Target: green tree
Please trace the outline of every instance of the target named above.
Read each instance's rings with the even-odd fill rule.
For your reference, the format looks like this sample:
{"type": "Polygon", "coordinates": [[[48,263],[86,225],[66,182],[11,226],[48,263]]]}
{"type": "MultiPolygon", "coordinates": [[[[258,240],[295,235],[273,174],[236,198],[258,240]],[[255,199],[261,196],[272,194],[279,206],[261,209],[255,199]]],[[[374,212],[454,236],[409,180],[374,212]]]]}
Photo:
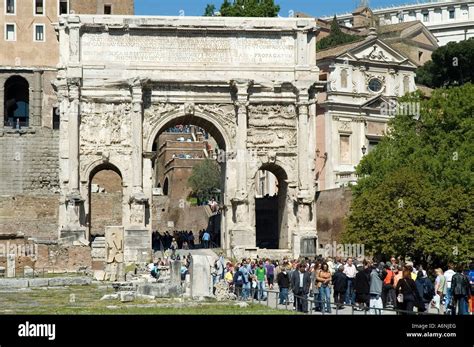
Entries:
{"type": "Polygon", "coordinates": [[[221,16],[230,17],[276,17],[280,10],[280,6],[275,4],[273,0],[233,0],[232,2],[228,0],[224,0],[220,8],[220,12],[221,16]]]}
{"type": "Polygon", "coordinates": [[[389,124],[390,130],[376,148],[365,156],[356,169],[360,179],[357,186],[353,187],[354,197],[350,214],[346,221],[347,227],[343,235],[344,242],[365,244],[367,249],[379,254],[388,255],[392,254],[409,256],[414,260],[433,265],[442,265],[449,261],[466,262],[474,253],[474,196],[472,176],[474,165],[474,85],[469,83],[461,87],[435,90],[429,100],[423,99],[418,92],[401,98],[400,102],[412,105],[412,112],[405,112],[394,117],[389,124]],[[420,106],[419,120],[413,117],[418,102],[420,106]]]}
{"type": "Polygon", "coordinates": [[[204,16],[214,16],[215,10],[215,5],[211,4],[207,4],[207,7],[206,5],[204,16]]]}
{"type": "Polygon", "coordinates": [[[322,39],[317,43],[317,50],[321,50],[326,49],[340,45],[350,43],[364,39],[360,36],[347,34],[342,31],[335,15],[331,23],[330,34],[322,39]]]}
{"type": "Polygon", "coordinates": [[[188,185],[192,190],[192,194],[202,201],[210,198],[216,195],[216,191],[218,191],[220,187],[220,168],[217,162],[211,159],[206,159],[201,163],[193,167],[192,173],[188,180],[188,185]]]}
{"type": "Polygon", "coordinates": [[[416,76],[417,83],[426,85],[432,88],[436,88],[446,86],[450,86],[461,85],[468,82],[474,82],[474,38],[467,39],[458,43],[452,42],[435,50],[432,55],[432,59],[417,69],[416,76]]]}

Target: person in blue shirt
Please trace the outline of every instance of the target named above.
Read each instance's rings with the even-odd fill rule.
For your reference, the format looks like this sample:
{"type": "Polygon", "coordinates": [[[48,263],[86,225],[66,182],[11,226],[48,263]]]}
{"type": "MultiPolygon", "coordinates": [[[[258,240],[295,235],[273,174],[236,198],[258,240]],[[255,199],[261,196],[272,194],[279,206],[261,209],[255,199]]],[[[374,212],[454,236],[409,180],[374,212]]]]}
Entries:
{"type": "Polygon", "coordinates": [[[208,231],[206,230],[203,235],[202,238],[204,244],[204,248],[209,248],[210,235],[208,231]]]}

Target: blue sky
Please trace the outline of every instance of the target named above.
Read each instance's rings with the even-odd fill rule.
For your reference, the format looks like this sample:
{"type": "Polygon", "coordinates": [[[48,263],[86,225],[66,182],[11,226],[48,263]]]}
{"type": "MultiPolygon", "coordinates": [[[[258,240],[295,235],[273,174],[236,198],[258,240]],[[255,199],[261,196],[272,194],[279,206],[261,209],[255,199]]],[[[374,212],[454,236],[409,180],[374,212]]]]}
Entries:
{"type": "MultiPolygon", "coordinates": [[[[168,15],[173,16],[178,15],[195,16],[199,16],[203,14],[206,4],[211,3],[215,4],[217,9],[224,0],[135,0],[135,11],[136,15],[168,15]]],[[[280,5],[281,9],[280,14],[283,18],[289,16],[290,11],[307,13],[317,17],[352,11],[360,1],[358,0],[276,0],[276,3],[280,5]]],[[[397,5],[410,3],[425,2],[422,0],[370,0],[370,4],[371,8],[385,7],[393,5],[397,5]]]]}

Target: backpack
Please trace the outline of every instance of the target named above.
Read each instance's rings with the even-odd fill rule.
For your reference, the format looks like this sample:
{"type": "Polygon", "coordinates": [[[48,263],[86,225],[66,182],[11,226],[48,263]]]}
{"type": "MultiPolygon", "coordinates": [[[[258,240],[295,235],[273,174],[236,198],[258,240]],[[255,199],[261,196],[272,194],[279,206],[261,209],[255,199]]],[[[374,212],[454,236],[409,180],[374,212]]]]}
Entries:
{"type": "Polygon", "coordinates": [[[426,279],[425,280],[423,286],[423,299],[428,300],[426,301],[431,301],[434,296],[435,296],[435,292],[434,287],[430,280],[426,279]]]}
{"type": "Polygon", "coordinates": [[[235,275],[235,284],[239,286],[244,284],[244,277],[241,271],[239,270],[235,275]]]}
{"type": "Polygon", "coordinates": [[[468,285],[468,281],[466,276],[465,275],[461,275],[455,274],[453,277],[454,286],[452,289],[453,296],[454,295],[464,296],[468,294],[466,289],[468,285]]]}

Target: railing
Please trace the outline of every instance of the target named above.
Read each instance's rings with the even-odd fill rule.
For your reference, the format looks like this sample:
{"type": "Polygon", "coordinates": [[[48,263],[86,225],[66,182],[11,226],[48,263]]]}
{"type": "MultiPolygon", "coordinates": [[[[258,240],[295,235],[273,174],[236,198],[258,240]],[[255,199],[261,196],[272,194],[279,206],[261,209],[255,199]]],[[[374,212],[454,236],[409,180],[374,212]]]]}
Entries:
{"type": "MultiPolygon", "coordinates": [[[[398,315],[402,314],[413,315],[440,315],[438,308],[438,313],[434,313],[402,310],[398,309],[367,307],[363,311],[363,315],[380,315],[384,312],[392,312],[398,315]]],[[[299,312],[306,314],[313,314],[313,306],[317,305],[317,306],[321,307],[321,311],[316,311],[323,315],[332,313],[325,312],[324,306],[327,305],[325,300],[316,300],[311,297],[302,297],[293,293],[294,303],[296,308],[298,304],[295,301],[300,300],[306,302],[307,311],[299,312]]],[[[250,288],[251,303],[257,302],[261,304],[263,300],[266,301],[266,306],[270,308],[270,294],[275,294],[274,307],[276,309],[283,309],[278,307],[279,305],[279,291],[267,289],[262,290],[265,294],[266,300],[255,299],[254,297],[256,292],[258,297],[258,288],[250,288]]],[[[356,315],[356,312],[362,312],[357,305],[344,304],[345,307],[350,307],[350,315],[356,315]]],[[[342,310],[337,303],[330,301],[329,304],[338,316],[342,310]]],[[[285,302],[285,310],[288,310],[289,302],[287,299],[285,302]]],[[[347,315],[349,313],[345,309],[343,314],[347,315]]]]}

